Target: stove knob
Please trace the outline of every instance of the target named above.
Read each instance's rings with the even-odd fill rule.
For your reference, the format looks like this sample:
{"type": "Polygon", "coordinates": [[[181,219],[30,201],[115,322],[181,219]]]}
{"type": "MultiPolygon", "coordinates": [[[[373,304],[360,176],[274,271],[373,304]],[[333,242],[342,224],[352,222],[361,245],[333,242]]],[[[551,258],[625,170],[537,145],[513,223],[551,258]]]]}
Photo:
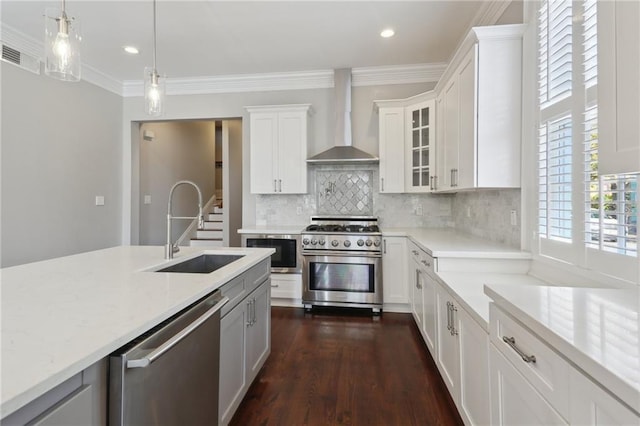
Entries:
{"type": "Polygon", "coordinates": [[[309,240],[308,238],[304,238],[303,241],[303,245],[308,245],[310,241],[309,240]]]}
{"type": "Polygon", "coordinates": [[[324,246],[326,241],[322,238],[319,240],[319,245],[324,246]]]}
{"type": "Polygon", "coordinates": [[[375,240],[373,243],[375,247],[379,247],[380,245],[380,240],[375,240]]]}
{"type": "Polygon", "coordinates": [[[361,247],[364,245],[364,241],[361,239],[360,238],[357,242],[357,245],[361,247]]]}
{"type": "Polygon", "coordinates": [[[312,246],[313,245],[316,245],[317,243],[317,241],[314,237],[311,241],[312,246]]]}
{"type": "Polygon", "coordinates": [[[331,244],[333,247],[337,247],[339,244],[340,243],[336,240],[332,240],[331,244]]]}
{"type": "Polygon", "coordinates": [[[343,244],[344,244],[345,247],[349,247],[351,246],[351,242],[349,240],[345,240],[343,244]]]}
{"type": "Polygon", "coordinates": [[[368,239],[367,239],[365,243],[367,247],[369,247],[373,244],[372,240],[368,239]]]}

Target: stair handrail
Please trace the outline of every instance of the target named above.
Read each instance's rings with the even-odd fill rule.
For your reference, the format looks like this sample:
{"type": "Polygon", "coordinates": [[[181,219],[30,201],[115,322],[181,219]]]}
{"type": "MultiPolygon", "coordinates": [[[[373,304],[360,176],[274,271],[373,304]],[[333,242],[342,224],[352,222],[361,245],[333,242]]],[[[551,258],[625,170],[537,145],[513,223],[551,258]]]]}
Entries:
{"type": "MultiPolygon", "coordinates": [[[[187,241],[194,237],[197,233],[197,229],[198,221],[194,219],[179,238],[177,239],[176,244],[180,246],[184,246],[184,241],[187,241]]],[[[210,210],[215,203],[217,203],[217,199],[215,193],[212,196],[203,207],[203,212],[206,212],[205,222],[208,217],[210,210]]]]}

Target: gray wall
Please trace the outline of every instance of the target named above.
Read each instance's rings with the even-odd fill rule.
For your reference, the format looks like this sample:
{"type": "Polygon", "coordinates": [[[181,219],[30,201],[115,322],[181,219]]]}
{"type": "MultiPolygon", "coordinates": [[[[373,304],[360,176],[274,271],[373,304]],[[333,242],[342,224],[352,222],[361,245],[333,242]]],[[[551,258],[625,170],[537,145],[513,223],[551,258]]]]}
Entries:
{"type": "MultiPolygon", "coordinates": [[[[140,189],[142,199],[146,195],[151,195],[151,204],[140,204],[140,224],[139,245],[161,245],[166,243],[166,219],[169,191],[173,184],[180,180],[190,180],[197,184],[201,190],[204,204],[213,196],[215,185],[215,121],[177,121],[165,122],[143,123],[140,127],[140,189]],[[142,133],[145,129],[153,131],[156,138],[152,141],[142,140],[142,133]]],[[[195,216],[197,212],[198,193],[190,186],[181,186],[175,189],[172,206],[173,216],[195,216]]],[[[172,224],[172,237],[174,242],[184,232],[191,222],[186,220],[174,220],[172,224]]]]}
{"type": "Polygon", "coordinates": [[[1,218],[2,267],[14,265],[118,245],[121,241],[122,181],[122,152],[121,137],[122,98],[86,82],[64,83],[42,75],[36,75],[6,63],[1,63],[2,100],[1,159],[2,213],[1,218]],[[105,197],[105,206],[96,206],[94,198],[99,195],[105,197]]]}
{"type": "MultiPolygon", "coordinates": [[[[308,154],[311,156],[333,146],[333,88],[319,89],[221,94],[171,96],[167,98],[166,113],[162,119],[206,119],[243,118],[243,212],[243,224],[251,225],[256,223],[256,197],[250,194],[249,181],[249,120],[244,106],[262,105],[299,104],[308,103],[312,105],[314,112],[310,120],[310,139],[308,143],[308,154]]],[[[374,154],[378,154],[377,123],[377,115],[373,107],[373,100],[406,98],[433,89],[432,83],[353,87],[352,107],[354,146],[374,154]]],[[[123,133],[124,191],[123,216],[127,222],[123,228],[123,241],[135,241],[138,234],[138,219],[137,208],[142,200],[137,181],[137,158],[139,151],[139,144],[131,131],[131,123],[145,120],[142,98],[125,98],[123,113],[123,133]]]]}
{"type": "Polygon", "coordinates": [[[225,176],[223,191],[224,197],[224,206],[223,210],[227,221],[226,229],[229,233],[227,240],[229,246],[234,246],[238,247],[241,245],[240,236],[236,231],[242,227],[242,181],[243,170],[242,163],[243,159],[242,150],[242,122],[239,120],[225,120],[223,123],[223,133],[228,140],[223,140],[224,146],[224,165],[223,173],[225,176]]]}

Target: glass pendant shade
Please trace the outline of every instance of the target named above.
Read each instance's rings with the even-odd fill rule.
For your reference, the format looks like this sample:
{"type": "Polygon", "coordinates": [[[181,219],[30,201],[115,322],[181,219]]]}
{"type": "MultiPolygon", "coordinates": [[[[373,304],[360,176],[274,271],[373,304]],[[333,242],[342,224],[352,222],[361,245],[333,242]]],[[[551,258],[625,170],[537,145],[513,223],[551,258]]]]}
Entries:
{"type": "Polygon", "coordinates": [[[65,81],[79,81],[81,77],[80,51],[81,39],[80,22],[77,17],[71,17],[67,16],[65,11],[55,8],[47,8],[45,12],[45,72],[48,76],[65,81]]]}
{"type": "Polygon", "coordinates": [[[145,109],[147,114],[153,116],[158,116],[162,115],[164,111],[165,89],[166,78],[158,74],[156,69],[148,66],[145,70],[144,81],[145,103],[145,109]]]}

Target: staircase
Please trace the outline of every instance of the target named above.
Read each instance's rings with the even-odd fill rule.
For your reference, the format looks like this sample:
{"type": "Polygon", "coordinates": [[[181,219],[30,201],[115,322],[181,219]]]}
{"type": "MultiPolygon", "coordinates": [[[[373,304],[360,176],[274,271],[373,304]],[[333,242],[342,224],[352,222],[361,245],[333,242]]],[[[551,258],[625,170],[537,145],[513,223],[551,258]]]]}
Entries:
{"type": "Polygon", "coordinates": [[[221,206],[214,206],[213,212],[205,215],[204,229],[198,230],[195,238],[190,238],[190,246],[211,247],[221,247],[225,246],[224,237],[225,223],[221,206]]]}

